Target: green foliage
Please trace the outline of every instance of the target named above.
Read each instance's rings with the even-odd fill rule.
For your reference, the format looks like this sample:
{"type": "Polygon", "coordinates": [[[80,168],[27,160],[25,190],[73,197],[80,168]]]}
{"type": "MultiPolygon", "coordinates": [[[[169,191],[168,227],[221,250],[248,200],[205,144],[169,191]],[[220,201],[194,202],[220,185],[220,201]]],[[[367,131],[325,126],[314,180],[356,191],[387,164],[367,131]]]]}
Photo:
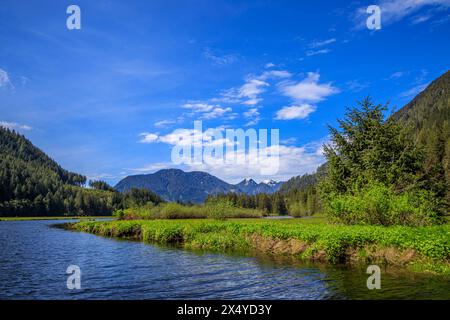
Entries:
{"type": "Polygon", "coordinates": [[[346,112],[344,119],[338,120],[342,131],[329,127],[332,143],[324,146],[324,150],[328,161],[326,178],[323,186],[327,191],[341,194],[351,190],[355,187],[359,188],[365,186],[370,182],[376,181],[390,186],[394,186],[396,190],[403,190],[409,187],[417,181],[422,159],[420,151],[407,136],[400,126],[391,119],[385,120],[383,113],[388,107],[374,104],[369,97],[358,103],[358,107],[350,109],[346,112]]]}
{"type": "Polygon", "coordinates": [[[128,208],[123,210],[123,215],[121,219],[131,220],[144,219],[142,220],[165,219],[195,219],[208,218],[222,220],[228,218],[258,218],[262,216],[260,212],[252,209],[238,208],[232,206],[231,202],[221,201],[217,201],[217,202],[204,205],[184,205],[177,203],[161,203],[156,206],[150,204],[128,208]]]}
{"type": "Polygon", "coordinates": [[[132,188],[130,191],[123,194],[123,207],[133,207],[144,206],[148,204],[154,204],[156,205],[160,203],[164,202],[164,200],[154,193],[148,190],[144,189],[140,189],[132,188]]]}
{"type": "Polygon", "coordinates": [[[341,222],[349,224],[400,225],[419,226],[430,225],[442,222],[436,212],[433,208],[437,207],[436,200],[427,190],[412,190],[399,194],[380,183],[373,183],[363,189],[358,189],[351,193],[333,195],[327,203],[326,212],[330,216],[341,222]]]}
{"type": "Polygon", "coordinates": [[[232,202],[228,200],[218,200],[214,202],[211,201],[206,204],[207,216],[208,217],[212,219],[219,220],[224,220],[229,216],[231,215],[234,210],[234,207],[232,202]]]}
{"type": "Polygon", "coordinates": [[[399,111],[392,116],[397,121],[402,125],[412,128],[410,138],[416,141],[424,150],[425,159],[420,187],[428,190],[434,193],[445,202],[448,210],[450,203],[450,89],[450,71],[447,71],[444,75],[432,82],[425,90],[399,111]]]}
{"type": "Polygon", "coordinates": [[[119,220],[123,220],[125,217],[125,213],[123,209],[115,209],[112,214],[113,217],[119,220]]]}
{"type": "Polygon", "coordinates": [[[111,191],[113,192],[115,191],[114,188],[113,188],[104,181],[100,180],[90,180],[89,182],[89,186],[94,189],[107,191],[111,191]]]}
{"type": "Polygon", "coordinates": [[[434,198],[434,194],[420,188],[420,174],[423,164],[423,157],[421,151],[407,135],[408,132],[391,118],[384,120],[383,112],[386,106],[372,104],[371,99],[367,98],[359,103],[359,107],[348,110],[345,118],[339,121],[341,131],[330,127],[332,143],[324,147],[327,160],[327,174],[320,184],[321,196],[328,213],[340,221],[347,223],[357,223],[391,225],[389,224],[426,225],[439,222],[439,201],[434,198]]]}

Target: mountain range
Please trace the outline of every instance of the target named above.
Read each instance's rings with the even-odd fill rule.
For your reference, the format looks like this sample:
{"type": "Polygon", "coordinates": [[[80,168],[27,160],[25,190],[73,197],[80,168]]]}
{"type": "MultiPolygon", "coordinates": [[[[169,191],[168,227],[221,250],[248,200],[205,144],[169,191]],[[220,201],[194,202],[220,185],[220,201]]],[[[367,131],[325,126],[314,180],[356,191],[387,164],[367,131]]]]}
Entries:
{"type": "Polygon", "coordinates": [[[178,169],[164,169],[151,174],[146,174],[129,176],[119,181],[114,188],[118,191],[122,192],[126,192],[134,188],[141,188],[149,190],[157,194],[167,201],[173,201],[199,203],[204,201],[208,195],[212,195],[220,193],[228,193],[232,192],[241,193],[252,195],[260,193],[273,193],[279,190],[283,182],[269,181],[258,183],[252,179],[245,179],[239,183],[234,185],[226,182],[212,175],[205,172],[196,171],[188,172],[178,169]]]}

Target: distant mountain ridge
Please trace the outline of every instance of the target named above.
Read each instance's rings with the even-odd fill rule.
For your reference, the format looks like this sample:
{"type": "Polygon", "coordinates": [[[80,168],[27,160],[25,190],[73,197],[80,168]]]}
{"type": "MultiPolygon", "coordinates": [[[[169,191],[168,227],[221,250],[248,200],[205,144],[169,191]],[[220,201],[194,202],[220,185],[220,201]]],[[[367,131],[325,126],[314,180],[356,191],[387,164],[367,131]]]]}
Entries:
{"type": "Polygon", "coordinates": [[[272,180],[266,182],[257,183],[252,179],[245,179],[236,185],[230,184],[208,173],[199,171],[186,172],[179,169],[164,169],[151,174],[146,174],[129,176],[121,180],[114,188],[121,192],[125,192],[135,188],[143,188],[152,191],[168,201],[174,201],[200,203],[204,201],[208,195],[222,193],[228,193],[233,192],[254,195],[258,193],[272,193],[278,191],[283,182],[276,182],[272,180]]]}
{"type": "Polygon", "coordinates": [[[257,182],[250,178],[248,178],[235,185],[240,191],[249,195],[255,195],[261,193],[267,193],[269,194],[278,191],[283,183],[284,182],[277,182],[273,180],[262,182],[258,184],[257,182]]]}

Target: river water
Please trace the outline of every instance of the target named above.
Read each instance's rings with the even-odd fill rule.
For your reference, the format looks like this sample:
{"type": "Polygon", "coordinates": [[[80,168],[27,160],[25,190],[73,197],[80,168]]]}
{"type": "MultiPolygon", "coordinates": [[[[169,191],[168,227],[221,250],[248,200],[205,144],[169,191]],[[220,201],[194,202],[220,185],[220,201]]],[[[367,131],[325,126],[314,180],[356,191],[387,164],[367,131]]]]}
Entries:
{"type": "Polygon", "coordinates": [[[266,257],[242,256],[190,251],[175,248],[150,245],[139,242],[105,238],[90,234],[63,230],[51,226],[65,221],[0,221],[0,299],[450,299],[449,280],[440,276],[420,275],[382,269],[380,290],[368,290],[366,284],[368,274],[362,269],[295,263],[266,257]],[[78,265],[81,271],[81,289],[68,290],[66,269],[70,265],[78,265]]]}

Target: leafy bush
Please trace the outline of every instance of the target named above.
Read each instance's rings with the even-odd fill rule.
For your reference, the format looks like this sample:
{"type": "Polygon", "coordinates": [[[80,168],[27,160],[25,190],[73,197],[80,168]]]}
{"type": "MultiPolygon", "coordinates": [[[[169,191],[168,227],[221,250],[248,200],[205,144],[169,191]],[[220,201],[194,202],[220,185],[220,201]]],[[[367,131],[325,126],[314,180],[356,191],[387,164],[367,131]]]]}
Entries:
{"type": "Polygon", "coordinates": [[[123,209],[117,209],[113,211],[112,216],[119,220],[123,220],[125,216],[125,213],[123,209]]]}
{"type": "Polygon", "coordinates": [[[217,220],[224,220],[233,212],[234,208],[232,202],[228,200],[217,200],[217,201],[210,203],[208,203],[205,207],[207,211],[207,216],[210,218],[217,220]]]}
{"type": "Polygon", "coordinates": [[[337,221],[349,224],[401,225],[422,226],[435,224],[440,222],[439,216],[436,210],[437,205],[432,194],[424,190],[413,190],[404,192],[400,194],[395,193],[392,188],[387,187],[379,183],[373,183],[369,187],[349,193],[341,195],[334,195],[330,197],[326,207],[326,212],[337,221]]]}

